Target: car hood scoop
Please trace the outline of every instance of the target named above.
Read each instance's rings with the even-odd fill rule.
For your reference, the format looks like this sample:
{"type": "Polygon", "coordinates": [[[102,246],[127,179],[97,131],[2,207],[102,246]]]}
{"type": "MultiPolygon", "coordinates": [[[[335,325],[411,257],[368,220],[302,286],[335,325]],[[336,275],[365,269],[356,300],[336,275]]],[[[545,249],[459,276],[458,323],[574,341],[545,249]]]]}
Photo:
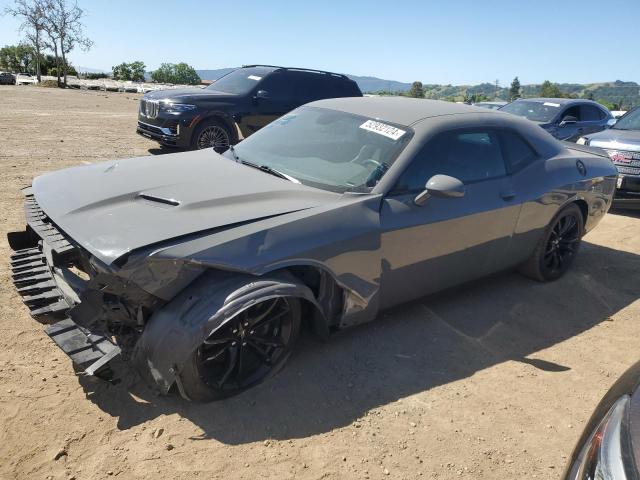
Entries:
{"type": "Polygon", "coordinates": [[[208,150],[157,156],[149,156],[72,168],[43,175],[34,179],[33,190],[38,205],[60,229],[103,262],[110,263],[130,251],[177,237],[250,222],[311,208],[337,200],[339,195],[290,182],[235,162],[208,150]]]}

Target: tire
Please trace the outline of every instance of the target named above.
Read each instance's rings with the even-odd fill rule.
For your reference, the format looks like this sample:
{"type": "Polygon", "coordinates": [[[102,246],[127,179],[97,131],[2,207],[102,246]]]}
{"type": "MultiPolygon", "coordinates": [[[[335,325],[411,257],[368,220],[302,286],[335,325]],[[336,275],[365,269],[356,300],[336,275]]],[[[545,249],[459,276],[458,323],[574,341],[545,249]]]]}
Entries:
{"type": "Polygon", "coordinates": [[[228,149],[229,145],[234,143],[234,137],[229,129],[224,123],[214,120],[209,121],[204,121],[195,129],[191,142],[191,149],[196,150],[209,148],[213,148],[218,153],[222,153],[228,149]]]}
{"type": "Polygon", "coordinates": [[[579,249],[584,230],[584,221],[581,209],[574,203],[567,206],[557,213],[546,228],[532,255],[519,269],[522,274],[537,281],[544,282],[557,280],[566,272],[571,265],[579,249]]]}
{"type": "Polygon", "coordinates": [[[235,395],[275,375],[284,365],[290,356],[299,335],[301,319],[301,306],[298,298],[288,297],[276,297],[256,304],[232,318],[221,328],[209,336],[191,356],[180,373],[180,380],[185,393],[191,401],[208,402],[235,395]]]}

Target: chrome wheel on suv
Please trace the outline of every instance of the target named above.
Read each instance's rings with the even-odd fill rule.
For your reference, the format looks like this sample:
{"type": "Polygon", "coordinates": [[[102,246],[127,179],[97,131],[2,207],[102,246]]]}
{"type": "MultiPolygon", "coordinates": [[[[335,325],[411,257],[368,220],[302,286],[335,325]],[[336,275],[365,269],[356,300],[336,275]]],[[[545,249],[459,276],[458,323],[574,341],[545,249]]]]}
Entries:
{"type": "Polygon", "coordinates": [[[199,129],[196,137],[195,148],[200,149],[213,148],[217,153],[222,153],[228,149],[230,144],[230,135],[228,131],[224,126],[217,124],[208,124],[199,129]]]}

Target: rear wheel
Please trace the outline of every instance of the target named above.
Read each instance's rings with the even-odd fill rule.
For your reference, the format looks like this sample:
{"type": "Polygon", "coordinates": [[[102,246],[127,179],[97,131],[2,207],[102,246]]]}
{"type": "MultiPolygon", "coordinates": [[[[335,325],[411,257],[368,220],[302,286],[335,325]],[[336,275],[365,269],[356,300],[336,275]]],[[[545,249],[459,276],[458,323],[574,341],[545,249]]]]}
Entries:
{"type": "Polygon", "coordinates": [[[191,146],[194,150],[213,148],[216,152],[221,153],[227,150],[232,142],[232,136],[230,130],[223,123],[216,121],[207,121],[197,127],[196,131],[194,133],[191,146]]]}
{"type": "Polygon", "coordinates": [[[301,313],[299,300],[291,297],[277,297],[256,304],[237,315],[209,336],[192,355],[180,376],[185,392],[190,399],[196,401],[210,401],[230,396],[259,383],[273,375],[284,365],[291,353],[299,334],[301,313]]]}
{"type": "Polygon", "coordinates": [[[583,215],[579,207],[575,204],[571,204],[560,211],[550,223],[532,255],[526,263],[521,266],[521,273],[538,281],[552,281],[561,277],[568,269],[572,263],[578,251],[584,231],[583,215]]]}

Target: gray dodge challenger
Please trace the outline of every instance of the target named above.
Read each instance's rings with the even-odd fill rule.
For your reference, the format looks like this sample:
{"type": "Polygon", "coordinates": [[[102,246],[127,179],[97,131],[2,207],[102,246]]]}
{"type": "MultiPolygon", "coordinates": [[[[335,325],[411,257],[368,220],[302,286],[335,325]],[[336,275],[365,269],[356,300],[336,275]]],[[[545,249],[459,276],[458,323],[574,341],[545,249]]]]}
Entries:
{"type": "Polygon", "coordinates": [[[531,122],[509,114],[453,103],[403,98],[344,98],[318,101],[292,111],[223,154],[208,150],[112,161],[39,175],[25,191],[27,228],[11,234],[13,280],[34,317],[48,324],[47,333],[86,375],[105,375],[116,355],[128,361],[165,394],[174,388],[186,399],[206,401],[232,395],[273,375],[287,360],[303,326],[326,338],[339,329],[371,320],[383,309],[511,267],[538,281],[554,281],[567,271],[578,251],[582,236],[598,224],[610,207],[618,173],[607,156],[587,146],[563,144],[531,122]]]}

